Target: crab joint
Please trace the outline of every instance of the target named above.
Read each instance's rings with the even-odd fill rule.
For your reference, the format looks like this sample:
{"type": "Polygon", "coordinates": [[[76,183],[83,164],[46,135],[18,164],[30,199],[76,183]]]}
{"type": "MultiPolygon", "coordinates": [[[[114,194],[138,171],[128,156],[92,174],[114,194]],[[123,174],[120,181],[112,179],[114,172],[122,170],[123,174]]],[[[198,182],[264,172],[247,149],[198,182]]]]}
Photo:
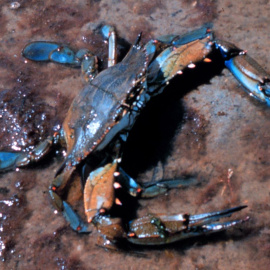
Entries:
{"type": "Polygon", "coordinates": [[[129,232],[128,231],[127,236],[131,238],[136,236],[134,232],[129,232]]]}

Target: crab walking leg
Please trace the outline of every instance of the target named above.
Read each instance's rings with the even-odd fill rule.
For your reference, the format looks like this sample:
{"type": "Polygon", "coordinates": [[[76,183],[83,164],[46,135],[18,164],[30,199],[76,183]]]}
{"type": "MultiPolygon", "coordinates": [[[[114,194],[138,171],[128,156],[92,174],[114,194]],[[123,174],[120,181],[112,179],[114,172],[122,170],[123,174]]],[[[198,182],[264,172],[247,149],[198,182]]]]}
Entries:
{"type": "Polygon", "coordinates": [[[101,32],[103,36],[108,42],[108,67],[114,66],[117,62],[117,49],[116,36],[116,32],[114,27],[108,25],[104,25],[101,29],[101,32]]]}
{"type": "MultiPolygon", "coordinates": [[[[86,49],[82,49],[76,52],[76,53],[70,48],[68,46],[53,42],[41,41],[36,41],[30,43],[23,49],[22,54],[24,58],[34,61],[42,62],[47,61],[51,61],[59,64],[68,65],[74,67],[81,67],[82,75],[85,81],[88,82],[92,80],[96,76],[98,72],[98,60],[96,56],[90,51],[86,49]]],[[[103,36],[109,44],[108,49],[108,67],[115,65],[117,61],[116,40],[116,33],[115,29],[111,26],[106,25],[101,28],[101,32],[103,36]]]]}
{"type": "Polygon", "coordinates": [[[141,197],[144,198],[152,198],[161,194],[167,193],[169,190],[173,189],[177,189],[189,186],[197,183],[197,179],[196,179],[192,177],[188,177],[186,178],[168,179],[164,179],[157,181],[146,183],[142,186],[141,197]]]}
{"type": "Polygon", "coordinates": [[[135,179],[134,179],[125,172],[121,167],[118,168],[120,174],[117,178],[117,182],[121,183],[120,184],[131,196],[136,197],[138,196],[142,198],[152,198],[165,193],[172,189],[181,188],[189,186],[197,183],[197,179],[193,177],[186,177],[174,179],[164,179],[156,181],[144,183],[142,184],[137,183],[135,179]]]}
{"type": "Polygon", "coordinates": [[[70,177],[73,172],[73,170],[67,170],[56,176],[52,182],[52,183],[49,188],[49,193],[51,197],[53,206],[56,210],[57,211],[61,212],[69,224],[72,229],[80,233],[83,233],[90,232],[89,227],[88,229],[88,224],[81,219],[81,218],[72,208],[67,202],[63,200],[62,195],[64,189],[69,181],[70,177]]]}
{"type": "Polygon", "coordinates": [[[246,221],[250,218],[248,216],[244,219],[227,221],[219,223],[218,220],[225,217],[229,217],[234,213],[241,210],[247,206],[241,206],[216,212],[206,213],[197,215],[181,214],[171,215],[167,216],[167,215],[150,214],[141,218],[136,219],[130,222],[129,226],[128,241],[140,245],[162,245],[190,238],[222,231],[246,221]]]}
{"type": "MultiPolygon", "coordinates": [[[[98,244],[103,247],[110,250],[117,250],[117,241],[120,239],[126,239],[126,233],[123,228],[122,221],[120,218],[114,218],[106,216],[96,216],[92,223],[98,231],[100,235],[99,234],[98,244]]],[[[83,221],[80,217],[72,208],[69,204],[64,201],[63,204],[64,209],[63,214],[67,221],[69,222],[72,229],[80,233],[91,233],[93,226],[90,224],[83,221]]]]}
{"type": "Polygon", "coordinates": [[[84,222],[80,217],[72,208],[66,201],[63,201],[63,209],[62,211],[63,215],[67,221],[70,225],[70,226],[73,230],[78,232],[81,233],[90,233],[91,231],[91,230],[88,223],[84,222]]]}
{"type": "Polygon", "coordinates": [[[80,67],[84,81],[88,82],[96,76],[98,72],[98,60],[96,56],[90,51],[86,49],[81,49],[75,53],[74,51],[67,46],[57,43],[42,41],[36,41],[32,42],[25,47],[22,52],[23,57],[32,61],[42,62],[46,61],[50,61],[56,63],[64,65],[68,65],[76,68],[80,67]]]}
{"type": "Polygon", "coordinates": [[[53,148],[53,146],[57,143],[58,139],[55,137],[49,137],[44,141],[43,141],[36,146],[32,151],[28,152],[0,152],[0,172],[3,171],[11,170],[18,167],[23,167],[37,162],[50,153],[53,148]]]}

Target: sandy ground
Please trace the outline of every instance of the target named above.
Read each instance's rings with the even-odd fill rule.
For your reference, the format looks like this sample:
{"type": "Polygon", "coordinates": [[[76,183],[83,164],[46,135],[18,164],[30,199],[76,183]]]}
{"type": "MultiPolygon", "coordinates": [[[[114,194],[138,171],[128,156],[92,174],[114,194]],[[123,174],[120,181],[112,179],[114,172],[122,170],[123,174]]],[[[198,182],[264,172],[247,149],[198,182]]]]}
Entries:
{"type": "MultiPolygon", "coordinates": [[[[176,178],[186,174],[195,175],[199,181],[196,185],[180,190],[173,190],[153,200],[140,201],[138,215],[161,212],[168,213],[188,212],[193,214],[212,211],[244,204],[249,206],[235,217],[250,216],[250,221],[226,232],[206,237],[198,238],[162,247],[149,248],[129,247],[129,251],[108,251],[96,245],[97,232],[90,235],[78,235],[72,231],[61,215],[55,215],[48,193],[48,186],[62,159],[60,153],[55,157],[29,169],[22,169],[0,175],[0,269],[197,269],[268,269],[270,264],[270,194],[269,143],[270,111],[268,107],[250,98],[230,73],[214,63],[196,70],[187,77],[173,81],[162,96],[154,99],[143,113],[131,134],[124,153],[123,166],[131,175],[141,181],[156,180],[162,178],[176,178]]],[[[115,0],[69,1],[19,1],[20,7],[13,9],[10,1],[0,0],[0,99],[0,149],[31,149],[35,144],[49,135],[57,125],[61,123],[71,102],[83,85],[79,71],[53,64],[40,64],[28,62],[21,56],[21,50],[29,41],[46,40],[58,41],[76,48],[88,47],[100,57],[102,67],[106,66],[107,48],[101,37],[93,32],[94,27],[103,22],[114,25],[121,37],[130,42],[134,41],[138,33],[143,31],[143,40],[171,33],[180,34],[199,27],[206,22],[211,22],[218,37],[231,42],[248,51],[266,70],[270,71],[270,4],[268,0],[233,1],[229,0],[173,1],[119,1],[115,0]]]]}

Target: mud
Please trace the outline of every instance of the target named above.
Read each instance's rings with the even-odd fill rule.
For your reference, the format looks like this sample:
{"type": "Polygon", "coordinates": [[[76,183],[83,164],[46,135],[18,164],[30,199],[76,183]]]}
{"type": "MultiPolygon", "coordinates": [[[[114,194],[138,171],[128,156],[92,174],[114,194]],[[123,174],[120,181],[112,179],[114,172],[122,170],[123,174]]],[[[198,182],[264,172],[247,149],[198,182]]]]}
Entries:
{"type": "MultiPolygon", "coordinates": [[[[0,269],[211,269],[267,269],[270,264],[270,203],[270,173],[269,164],[270,156],[269,145],[270,109],[249,97],[244,90],[227,70],[222,71],[222,65],[216,60],[211,65],[199,67],[182,78],[173,80],[162,97],[156,97],[138,120],[126,146],[123,161],[126,171],[142,182],[164,178],[176,178],[185,175],[193,175],[198,179],[196,184],[180,190],[173,190],[153,200],[140,201],[138,215],[157,212],[172,213],[184,212],[195,213],[207,212],[243,204],[249,205],[237,217],[250,216],[250,221],[226,232],[206,237],[197,238],[162,247],[148,248],[131,246],[125,251],[109,252],[96,245],[97,232],[87,235],[78,235],[71,230],[61,215],[55,215],[48,193],[48,186],[62,160],[60,155],[31,168],[0,174],[0,269]]],[[[83,86],[79,70],[48,63],[40,64],[28,62],[21,56],[21,50],[28,42],[36,40],[50,40],[68,44],[75,49],[87,47],[100,57],[101,69],[106,67],[107,48],[101,37],[94,29],[103,22],[114,25],[120,37],[132,44],[139,32],[143,31],[143,41],[169,33],[182,33],[199,27],[205,23],[211,22],[218,37],[229,41],[248,51],[266,70],[270,71],[270,36],[269,32],[270,16],[269,0],[233,1],[229,0],[173,1],[86,1],[61,1],[57,4],[53,1],[19,1],[20,8],[10,9],[11,1],[0,0],[0,92],[1,128],[0,140],[1,150],[14,149],[14,143],[25,151],[53,132],[62,121],[73,98],[83,86]],[[12,132],[14,122],[16,129],[12,132]]],[[[120,47],[119,52],[124,55],[124,49],[120,47]]]]}

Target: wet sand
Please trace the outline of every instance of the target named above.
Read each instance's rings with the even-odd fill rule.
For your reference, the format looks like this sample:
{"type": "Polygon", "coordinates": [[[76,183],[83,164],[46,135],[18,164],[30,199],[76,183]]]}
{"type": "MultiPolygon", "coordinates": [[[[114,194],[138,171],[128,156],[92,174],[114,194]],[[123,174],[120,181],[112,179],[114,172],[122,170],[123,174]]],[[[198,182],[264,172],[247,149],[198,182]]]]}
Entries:
{"type": "MultiPolygon", "coordinates": [[[[79,235],[73,232],[60,214],[55,215],[48,193],[48,186],[62,160],[60,152],[53,158],[31,168],[0,174],[0,269],[198,269],[267,269],[270,264],[270,207],[269,198],[270,192],[269,145],[270,109],[247,95],[242,87],[227,70],[222,70],[222,64],[213,63],[191,71],[184,77],[172,81],[163,95],[152,100],[139,119],[130,135],[123,158],[123,166],[128,173],[140,181],[176,178],[186,175],[195,175],[199,183],[190,187],[171,191],[152,200],[140,201],[138,215],[161,212],[166,213],[188,212],[194,214],[247,204],[248,208],[235,216],[240,219],[250,215],[250,221],[225,232],[206,237],[202,237],[165,246],[152,248],[131,246],[129,251],[111,252],[96,246],[97,232],[87,235],[79,235]]],[[[144,42],[161,35],[174,33],[181,34],[199,27],[205,23],[212,22],[217,37],[234,43],[255,58],[266,70],[270,71],[270,8],[269,1],[206,1],[128,1],[62,1],[57,4],[53,1],[20,1],[20,8],[12,9],[9,1],[2,0],[0,18],[0,113],[0,150],[29,149],[53,132],[53,128],[62,123],[70,103],[83,86],[79,70],[52,64],[27,63],[21,55],[22,48],[30,41],[39,40],[57,41],[77,49],[87,47],[101,59],[101,67],[106,69],[107,47],[100,36],[92,30],[102,22],[115,25],[119,36],[132,43],[142,30],[144,42]]]]}

